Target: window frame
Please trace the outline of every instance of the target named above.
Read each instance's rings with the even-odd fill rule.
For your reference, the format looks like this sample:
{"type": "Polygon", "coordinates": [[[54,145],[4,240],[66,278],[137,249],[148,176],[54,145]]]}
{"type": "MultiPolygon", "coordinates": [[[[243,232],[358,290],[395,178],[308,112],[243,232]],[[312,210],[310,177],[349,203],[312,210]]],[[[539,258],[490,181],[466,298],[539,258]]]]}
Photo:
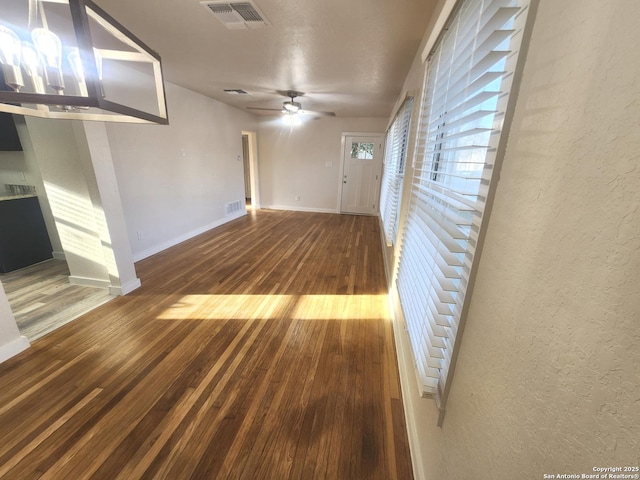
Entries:
{"type": "MultiPolygon", "coordinates": [[[[416,364],[416,374],[421,395],[435,398],[440,412],[438,424],[442,424],[471,299],[500,169],[508,137],[508,133],[518,92],[518,88],[538,0],[461,0],[456,5],[427,58],[418,119],[418,131],[412,165],[409,199],[403,219],[403,233],[400,243],[400,256],[396,278],[396,286],[401,309],[416,364]],[[428,383],[419,363],[428,364],[428,359],[414,347],[416,334],[407,320],[406,308],[407,298],[412,295],[422,295],[418,302],[418,313],[410,314],[414,316],[431,315],[426,310],[434,308],[434,303],[416,290],[407,289],[402,283],[407,283],[407,270],[416,277],[425,274],[417,270],[418,264],[408,264],[407,258],[433,255],[432,262],[438,261],[438,253],[424,251],[429,246],[418,242],[412,237],[428,223],[442,230],[451,229],[451,225],[438,226],[437,215],[418,215],[427,209],[419,210],[415,205],[427,203],[427,196],[420,189],[425,164],[430,163],[428,170],[429,182],[433,184],[433,199],[444,193],[437,188],[440,179],[448,174],[441,168],[446,166],[447,159],[442,156],[446,128],[430,142],[434,148],[430,151],[426,147],[428,140],[424,130],[435,124],[430,111],[430,104],[449,91],[431,89],[428,82],[434,74],[439,50],[450,29],[455,28],[461,11],[471,4],[479,4],[480,13],[497,5],[507,7],[516,4],[521,10],[513,16],[517,27],[509,37],[511,47],[516,37],[520,45],[505,57],[510,63],[508,73],[504,74],[501,89],[496,106],[500,117],[491,127],[491,148],[486,151],[491,158],[488,166],[486,158],[482,165],[483,172],[489,167],[489,180],[482,188],[483,208],[471,216],[468,239],[473,248],[470,256],[466,248],[459,258],[458,271],[463,272],[459,282],[463,292],[449,312],[457,319],[448,326],[449,343],[444,350],[442,362],[432,362],[438,372],[437,381],[428,383]],[[419,221],[423,224],[421,229],[415,228],[419,221]]],[[[443,113],[435,119],[436,131],[441,127],[449,126],[446,116],[454,110],[444,106],[443,113]]],[[[439,279],[432,268],[430,282],[448,283],[449,278],[439,279]]],[[[478,169],[473,162],[457,162],[467,165],[470,172],[478,169]]],[[[448,294],[444,287],[439,289],[437,303],[442,300],[439,296],[448,294]]],[[[434,323],[431,330],[441,329],[441,325],[434,323]]],[[[437,206],[437,200],[428,207],[432,210],[437,206]]],[[[454,57],[448,59],[452,65],[458,60],[454,57]]],[[[464,50],[461,55],[474,56],[464,50]]],[[[428,335],[435,338],[435,334],[432,330],[428,335]]],[[[468,101],[468,97],[463,97],[462,103],[468,101]]],[[[466,199],[460,198],[462,205],[466,199]]]]}
{"type": "Polygon", "coordinates": [[[404,177],[409,149],[409,144],[415,102],[413,95],[407,95],[403,101],[386,133],[379,210],[382,221],[385,239],[388,246],[395,245],[399,226],[401,205],[404,177]]]}

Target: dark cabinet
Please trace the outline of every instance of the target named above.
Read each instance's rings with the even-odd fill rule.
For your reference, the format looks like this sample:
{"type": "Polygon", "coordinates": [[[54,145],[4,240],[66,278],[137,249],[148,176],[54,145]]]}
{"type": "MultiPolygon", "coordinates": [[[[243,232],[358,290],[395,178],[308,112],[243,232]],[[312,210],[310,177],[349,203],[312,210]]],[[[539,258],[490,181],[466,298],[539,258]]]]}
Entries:
{"type": "Polygon", "coordinates": [[[37,197],[28,197],[3,200],[0,201],[0,273],[6,273],[52,258],[52,248],[37,197]]]}

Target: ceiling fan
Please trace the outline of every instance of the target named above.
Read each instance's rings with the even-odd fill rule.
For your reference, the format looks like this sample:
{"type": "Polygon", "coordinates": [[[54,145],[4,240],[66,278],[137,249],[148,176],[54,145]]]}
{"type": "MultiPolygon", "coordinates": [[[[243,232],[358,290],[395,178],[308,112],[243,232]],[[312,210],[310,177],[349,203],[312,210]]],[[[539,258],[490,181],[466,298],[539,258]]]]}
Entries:
{"type": "Polygon", "coordinates": [[[286,91],[278,91],[278,93],[283,94],[283,96],[289,97],[290,100],[284,101],[282,108],[270,108],[250,107],[246,107],[247,109],[265,111],[279,112],[288,115],[300,115],[323,116],[335,116],[334,112],[310,110],[302,109],[302,106],[300,102],[295,101],[296,97],[304,96],[304,93],[292,90],[286,91]]]}

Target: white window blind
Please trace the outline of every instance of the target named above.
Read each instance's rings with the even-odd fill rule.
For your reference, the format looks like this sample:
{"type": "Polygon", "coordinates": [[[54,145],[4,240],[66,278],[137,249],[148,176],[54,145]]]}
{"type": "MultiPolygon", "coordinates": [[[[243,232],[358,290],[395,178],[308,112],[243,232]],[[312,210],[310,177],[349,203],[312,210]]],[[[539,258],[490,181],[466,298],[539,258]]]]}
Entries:
{"type": "Polygon", "coordinates": [[[412,114],[414,101],[412,97],[407,97],[396,115],[386,135],[384,164],[380,202],[380,211],[386,240],[388,244],[394,243],[397,231],[399,209],[405,166],[412,114]]]}
{"type": "Polygon", "coordinates": [[[428,60],[421,107],[417,146],[413,162],[410,202],[402,244],[397,283],[400,300],[416,363],[418,376],[423,394],[442,395],[448,383],[460,323],[466,312],[465,298],[478,252],[476,248],[486,214],[487,199],[494,179],[494,167],[528,8],[528,0],[466,0],[458,6],[428,60]]]}

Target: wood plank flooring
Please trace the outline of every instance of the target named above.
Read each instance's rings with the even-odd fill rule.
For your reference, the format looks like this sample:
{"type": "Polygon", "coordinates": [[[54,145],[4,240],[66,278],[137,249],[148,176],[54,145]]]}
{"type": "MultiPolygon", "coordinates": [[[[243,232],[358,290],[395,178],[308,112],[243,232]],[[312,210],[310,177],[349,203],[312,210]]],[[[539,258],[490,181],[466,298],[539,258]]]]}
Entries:
{"type": "Polygon", "coordinates": [[[33,343],[31,348],[0,366],[0,479],[254,479],[412,479],[412,475],[387,301],[377,219],[372,217],[259,210],[136,264],[143,286],[129,295],[111,301],[33,343]]]}
{"type": "Polygon", "coordinates": [[[35,340],[41,337],[115,297],[109,294],[109,290],[69,284],[69,268],[65,261],[53,259],[13,272],[0,275],[0,279],[7,295],[8,300],[21,333],[31,341],[35,340]]]}

